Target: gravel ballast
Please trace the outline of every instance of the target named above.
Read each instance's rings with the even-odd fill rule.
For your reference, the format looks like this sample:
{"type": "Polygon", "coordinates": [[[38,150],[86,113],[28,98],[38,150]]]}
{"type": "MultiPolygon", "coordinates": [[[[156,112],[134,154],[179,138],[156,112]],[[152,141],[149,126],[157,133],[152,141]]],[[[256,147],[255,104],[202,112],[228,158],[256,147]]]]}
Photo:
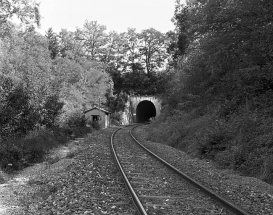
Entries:
{"type": "Polygon", "coordinates": [[[134,134],[137,136],[139,141],[145,146],[152,151],[180,170],[210,189],[236,204],[246,209],[250,214],[257,215],[273,215],[273,187],[266,183],[258,179],[250,177],[244,177],[236,174],[229,170],[218,169],[212,162],[208,162],[197,158],[194,158],[183,152],[166,145],[152,142],[146,140],[148,131],[150,124],[145,126],[139,127],[134,130],[134,134]]]}
{"type": "MultiPolygon", "coordinates": [[[[16,213],[9,213],[9,215],[17,214],[24,215],[61,215],[84,214],[95,215],[106,214],[115,215],[134,214],[132,202],[111,154],[110,150],[109,141],[111,135],[115,128],[111,128],[96,132],[83,140],[79,141],[79,150],[64,159],[53,161],[49,164],[42,171],[30,173],[32,175],[26,177],[26,183],[16,186],[16,190],[12,189],[13,194],[19,201],[21,205],[14,205],[16,213]]],[[[171,163],[173,165],[193,178],[214,191],[248,210],[250,214],[261,215],[273,215],[273,190],[272,186],[254,178],[240,176],[232,173],[231,171],[219,169],[211,163],[192,157],[183,152],[166,145],[146,141],[146,131],[150,126],[136,128],[135,133],[139,140],[148,148],[171,163]]]]}
{"type": "Polygon", "coordinates": [[[117,153],[120,158],[121,164],[124,168],[125,173],[139,197],[142,204],[149,215],[188,215],[192,214],[197,215],[210,215],[214,214],[221,215],[225,215],[230,214],[219,204],[184,180],[181,179],[180,176],[175,173],[140,147],[128,134],[128,129],[125,129],[118,132],[115,138],[115,146],[117,153]]]}
{"type": "Polygon", "coordinates": [[[131,214],[132,202],[118,170],[115,165],[112,155],[110,151],[109,142],[110,137],[114,129],[108,129],[96,132],[78,143],[81,144],[77,153],[73,154],[73,158],[63,159],[51,165],[41,174],[32,176],[29,180],[28,185],[32,187],[31,192],[27,195],[21,197],[21,209],[20,214],[32,215],[88,215],[111,214],[115,215],[120,214],[131,214]],[[67,162],[69,165],[62,165],[67,162]]]}

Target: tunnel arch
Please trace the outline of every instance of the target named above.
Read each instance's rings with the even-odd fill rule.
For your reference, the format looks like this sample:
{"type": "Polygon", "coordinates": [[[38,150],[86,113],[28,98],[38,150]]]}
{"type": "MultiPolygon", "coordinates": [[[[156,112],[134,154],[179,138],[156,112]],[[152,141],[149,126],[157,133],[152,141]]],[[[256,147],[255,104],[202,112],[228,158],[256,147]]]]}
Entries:
{"type": "Polygon", "coordinates": [[[136,121],[137,123],[141,123],[148,122],[150,118],[156,117],[156,108],[152,101],[144,100],[137,105],[136,112],[136,121]]]}

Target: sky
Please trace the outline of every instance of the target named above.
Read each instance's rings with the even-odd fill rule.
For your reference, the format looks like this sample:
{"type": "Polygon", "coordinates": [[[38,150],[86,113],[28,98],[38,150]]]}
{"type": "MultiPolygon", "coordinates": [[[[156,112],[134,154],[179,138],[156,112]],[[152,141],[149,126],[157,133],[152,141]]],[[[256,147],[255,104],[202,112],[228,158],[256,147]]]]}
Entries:
{"type": "MultiPolygon", "coordinates": [[[[171,20],[174,14],[175,6],[175,0],[38,0],[40,3],[40,12],[42,17],[41,24],[40,33],[44,34],[47,29],[51,27],[53,28],[54,32],[59,33],[62,28],[72,31],[76,30],[77,27],[82,27],[85,21],[86,20],[99,22],[97,24],[105,25],[108,31],[116,31],[120,33],[127,31],[128,28],[136,28],[138,32],[145,29],[153,28],[164,33],[170,30],[174,30],[174,26],[171,20]]],[[[182,4],[185,0],[181,0],[182,4]]]]}

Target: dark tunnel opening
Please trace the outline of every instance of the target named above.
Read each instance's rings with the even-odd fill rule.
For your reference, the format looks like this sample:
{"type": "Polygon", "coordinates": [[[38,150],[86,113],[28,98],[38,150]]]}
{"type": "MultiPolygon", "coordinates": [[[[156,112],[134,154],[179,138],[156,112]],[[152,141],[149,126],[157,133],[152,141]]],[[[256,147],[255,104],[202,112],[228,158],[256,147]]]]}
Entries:
{"type": "Polygon", "coordinates": [[[141,123],[148,122],[150,118],[155,117],[156,115],[156,109],[154,105],[151,101],[143,100],[145,101],[140,102],[137,107],[136,112],[136,121],[137,123],[141,123]]]}

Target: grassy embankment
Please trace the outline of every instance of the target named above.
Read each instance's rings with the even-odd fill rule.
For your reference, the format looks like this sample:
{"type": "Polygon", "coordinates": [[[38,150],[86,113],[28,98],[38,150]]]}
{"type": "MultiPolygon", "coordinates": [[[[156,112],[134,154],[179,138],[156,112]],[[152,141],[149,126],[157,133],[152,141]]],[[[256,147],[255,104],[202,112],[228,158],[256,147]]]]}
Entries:
{"type": "MultiPolygon", "coordinates": [[[[64,145],[70,140],[74,138],[81,137],[87,134],[92,132],[93,128],[91,127],[83,127],[77,127],[62,129],[60,128],[49,131],[51,130],[42,129],[38,131],[33,131],[23,138],[5,141],[6,142],[1,142],[0,149],[0,168],[5,172],[11,174],[26,167],[38,162],[43,162],[50,150],[59,146],[64,145]]],[[[5,180],[0,176],[0,182],[3,182],[5,180]]],[[[95,128],[98,129],[98,127],[95,128]]]]}
{"type": "Polygon", "coordinates": [[[273,184],[273,118],[267,117],[258,113],[246,111],[233,116],[228,120],[223,120],[214,114],[207,114],[197,117],[193,115],[184,113],[177,113],[173,115],[169,115],[169,110],[165,110],[160,117],[150,126],[149,137],[151,141],[163,143],[184,151],[194,156],[198,156],[202,159],[212,159],[221,168],[233,169],[240,174],[258,178],[268,183],[273,184]]]}

